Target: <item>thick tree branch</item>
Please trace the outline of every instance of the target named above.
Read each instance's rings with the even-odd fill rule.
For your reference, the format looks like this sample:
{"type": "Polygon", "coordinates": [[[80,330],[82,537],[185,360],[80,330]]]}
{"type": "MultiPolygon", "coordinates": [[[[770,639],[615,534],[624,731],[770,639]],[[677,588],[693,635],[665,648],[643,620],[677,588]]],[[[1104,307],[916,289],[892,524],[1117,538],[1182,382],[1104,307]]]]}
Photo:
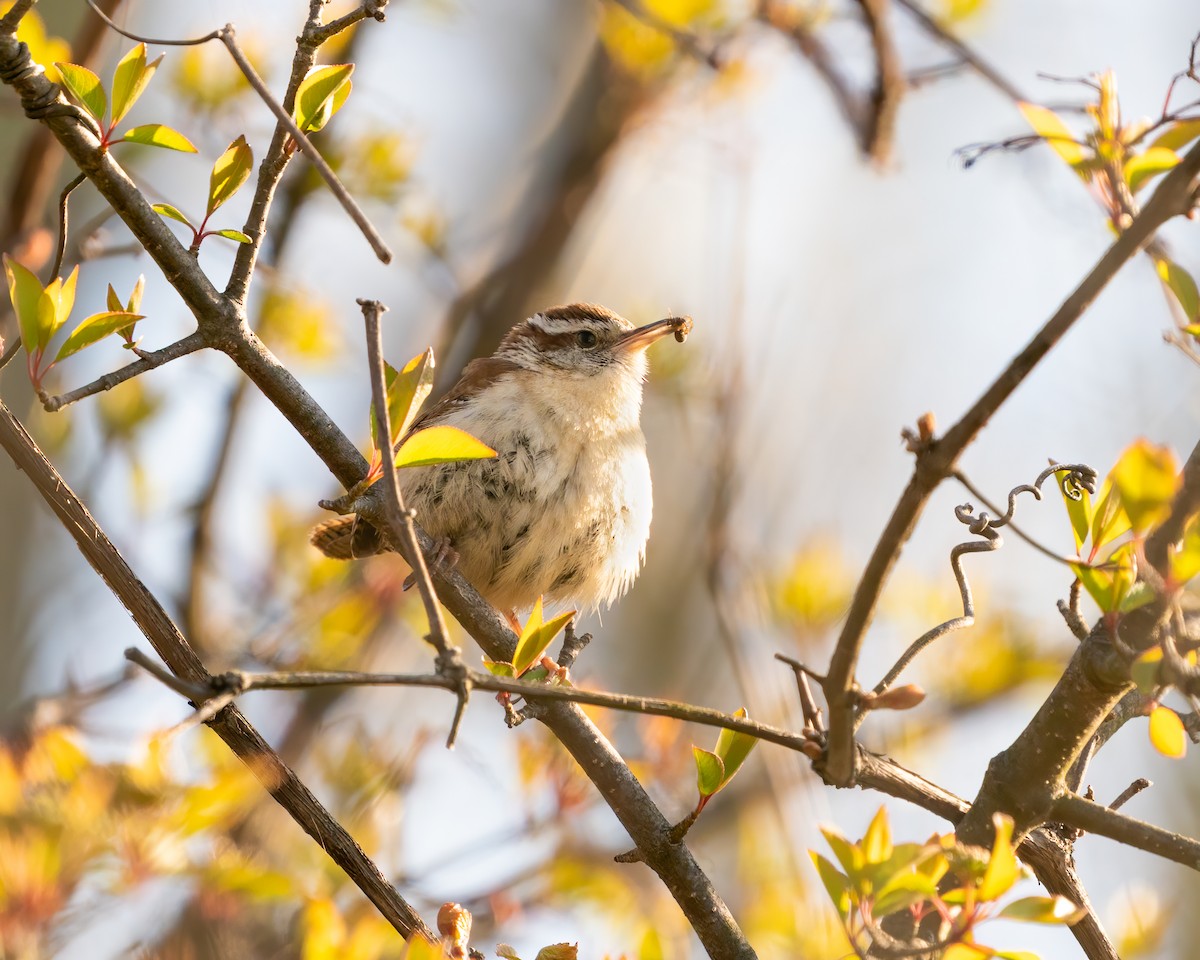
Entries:
{"type": "Polygon", "coordinates": [[[853,780],[854,671],[866,632],[882,590],[930,495],[944,478],[952,474],[959,456],[1029,373],[1074,324],[1121,267],[1149,242],[1162,224],[1187,210],[1200,169],[1200,145],[1194,145],[1180,163],[1165,177],[1149,202],[1054,314],[975,403],[940,440],[934,440],[919,451],[914,472],[874,550],[856,589],[823,686],[830,712],[828,774],[832,782],[843,785],[853,780]]]}
{"type": "MultiPolygon", "coordinates": [[[[207,685],[209,677],[204,665],[151,592],[138,577],[12,413],[0,401],[0,445],[27,476],[67,530],[86,559],[130,613],[134,621],[172,672],[190,684],[207,685]]],[[[396,929],[406,938],[417,931],[431,940],[433,936],[416,911],[402,899],[362,849],[236,708],[230,706],[210,721],[210,725],[291,816],[339,865],[396,929]]]]}

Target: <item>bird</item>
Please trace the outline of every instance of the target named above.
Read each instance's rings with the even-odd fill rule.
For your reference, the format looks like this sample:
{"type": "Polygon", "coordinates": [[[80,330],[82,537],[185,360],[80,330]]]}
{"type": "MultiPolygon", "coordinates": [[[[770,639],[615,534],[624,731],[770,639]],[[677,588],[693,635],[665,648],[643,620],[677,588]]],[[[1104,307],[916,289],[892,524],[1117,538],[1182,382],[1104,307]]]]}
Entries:
{"type": "MultiPolygon", "coordinates": [[[[648,364],[645,349],[669,333],[682,343],[694,325],[690,317],[669,317],[638,327],[611,310],[593,303],[573,303],[540,311],[511,327],[492,356],[473,360],[453,387],[414,421],[405,437],[430,426],[450,425],[467,432],[495,450],[496,457],[402,469],[398,475],[405,506],[476,590],[515,625],[517,612],[539,601],[593,610],[609,606],[627,592],[643,566],[652,517],[652,484],[640,416],[648,364]]],[[[384,537],[369,523],[352,514],[327,520],[312,529],[309,541],[328,557],[351,560],[390,549],[384,537]]]]}

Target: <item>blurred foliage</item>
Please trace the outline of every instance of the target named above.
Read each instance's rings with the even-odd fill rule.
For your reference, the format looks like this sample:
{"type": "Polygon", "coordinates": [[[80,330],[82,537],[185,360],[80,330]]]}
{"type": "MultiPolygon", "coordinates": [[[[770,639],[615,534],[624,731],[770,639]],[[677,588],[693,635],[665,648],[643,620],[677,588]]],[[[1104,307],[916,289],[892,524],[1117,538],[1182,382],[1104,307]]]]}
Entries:
{"type": "Polygon", "coordinates": [[[1002,815],[994,816],[995,840],[990,851],[958,844],[953,834],[936,835],[924,843],[894,843],[885,807],[880,808],[860,842],[852,843],[832,828],[821,828],[838,864],[815,852],[810,852],[820,878],[842,921],[856,956],[869,956],[873,949],[907,951],[922,946],[921,954],[940,960],[1038,960],[1038,955],[1025,951],[996,950],[977,941],[978,928],[988,920],[1001,919],[1047,924],[1071,924],[1083,914],[1080,908],[1060,896],[1030,896],[1000,904],[1027,871],[1018,864],[1012,839],[1012,820],[1002,815]],[[914,939],[921,929],[921,943],[884,932],[881,925],[893,916],[904,916],[914,939]],[[923,923],[933,929],[932,938],[924,933],[923,923]]]}
{"type": "MultiPolygon", "coordinates": [[[[64,60],[70,56],[70,45],[64,38],[49,35],[43,18],[34,10],[25,15],[18,26],[17,39],[28,46],[33,60],[45,70],[47,78],[54,82],[59,82],[60,78],[55,62],[64,60]]],[[[0,4],[0,16],[6,15],[13,5],[13,0],[3,0],[0,4]]]]}
{"type": "Polygon", "coordinates": [[[651,23],[655,21],[686,32],[703,32],[719,26],[724,20],[723,0],[636,0],[648,16],[640,19],[619,3],[606,2],[601,5],[599,31],[601,39],[613,60],[623,68],[643,79],[651,79],[662,74],[671,64],[677,52],[675,43],[668,32],[651,23]]]}

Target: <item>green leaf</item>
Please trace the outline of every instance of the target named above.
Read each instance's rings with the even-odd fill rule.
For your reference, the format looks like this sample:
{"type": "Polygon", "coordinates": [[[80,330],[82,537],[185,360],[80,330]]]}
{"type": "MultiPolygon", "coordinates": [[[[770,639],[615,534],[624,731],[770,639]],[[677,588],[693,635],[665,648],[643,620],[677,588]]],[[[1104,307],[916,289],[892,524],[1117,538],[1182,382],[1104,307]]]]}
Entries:
{"type": "Polygon", "coordinates": [[[710,797],[719,791],[723,784],[725,776],[725,767],[720,757],[715,753],[693,745],[692,749],[697,771],[697,786],[701,797],[710,797]]]}
{"type": "Polygon", "coordinates": [[[998,917],[1017,921],[1050,924],[1071,924],[1086,914],[1086,910],[1081,909],[1062,895],[1054,896],[1032,896],[1016,900],[1006,905],[999,913],[998,917]]]}
{"type": "Polygon", "coordinates": [[[1018,107],[1036,133],[1044,139],[1066,163],[1074,169],[1086,182],[1088,178],[1087,164],[1088,156],[1083,147],[1057,115],[1049,109],[1028,102],[1018,102],[1018,107]]]}
{"type": "Polygon", "coordinates": [[[221,229],[213,232],[213,235],[241,243],[252,243],[251,238],[243,232],[232,229],[221,229]]]}
{"type": "Polygon", "coordinates": [[[350,77],[354,69],[354,64],[340,64],[319,66],[312,68],[297,89],[293,118],[300,129],[306,133],[316,132],[322,128],[344,103],[350,92],[350,77]]]}
{"type": "Polygon", "coordinates": [[[38,304],[43,292],[42,285],[36,274],[4,253],[3,260],[8,286],[10,299],[17,317],[22,344],[29,355],[38,350],[38,304]]]}
{"type": "Polygon", "coordinates": [[[995,837],[990,859],[977,889],[978,898],[982,902],[989,902],[997,899],[1009,890],[1019,877],[1020,873],[1012,843],[1013,823],[1012,818],[1002,814],[993,814],[995,837]]]}
{"type": "Polygon", "coordinates": [[[145,276],[140,274],[131,292],[130,297],[125,306],[125,312],[135,313],[139,313],[145,286],[145,276]]]}
{"type": "Polygon", "coordinates": [[[543,610],[542,599],[540,595],[523,627],[514,652],[512,663],[515,675],[519,677],[538,661],[555,637],[576,614],[574,610],[560,614],[549,621],[543,621],[543,610]]]}
{"type": "Polygon", "coordinates": [[[1139,439],[1124,451],[1111,472],[1114,487],[1119,493],[1121,502],[1135,533],[1142,534],[1159,525],[1169,514],[1173,500],[1181,482],[1178,462],[1173,452],[1167,446],[1157,446],[1144,439],[1139,439]]]}
{"type": "Polygon", "coordinates": [[[1085,489],[1079,489],[1080,499],[1074,499],[1069,496],[1063,487],[1063,482],[1070,471],[1062,470],[1055,473],[1056,481],[1067,511],[1073,532],[1076,550],[1079,551],[1088,534],[1091,520],[1091,501],[1089,492],[1085,489]]]}
{"type": "Polygon", "coordinates": [[[879,864],[884,862],[892,855],[893,847],[890,827],[885,806],[881,806],[873,818],[861,843],[863,854],[867,864],[879,864]]]}
{"type": "Polygon", "coordinates": [[[907,908],[915,904],[930,900],[937,896],[937,886],[928,876],[917,873],[901,873],[894,876],[880,889],[875,899],[872,912],[877,919],[907,908]]]}
{"type": "Polygon", "coordinates": [[[156,203],[152,205],[152,209],[160,215],[180,222],[194,229],[194,227],[186,216],[174,206],[166,203],[156,203]]]}
{"type": "Polygon", "coordinates": [[[210,215],[237,192],[249,176],[253,165],[253,156],[244,136],[238,136],[216,162],[212,170],[206,214],[210,215]]]}
{"type": "Polygon", "coordinates": [[[1155,263],[1160,279],[1172,292],[1179,303],[1189,323],[1200,320],[1200,292],[1194,279],[1188,271],[1167,258],[1158,258],[1155,263]]]}
{"type": "Polygon", "coordinates": [[[62,345],[54,361],[61,361],[109,335],[132,325],[143,316],[123,311],[109,311],[92,315],[79,324],[62,345]]]}
{"type": "Polygon", "coordinates": [[[1043,960],[1038,954],[1027,951],[1000,951],[993,954],[994,960],[1043,960]]]}
{"type": "MultiPolygon", "coordinates": [[[[393,433],[391,445],[407,433],[420,408],[432,389],[435,363],[432,348],[410,360],[400,372],[385,363],[385,391],[388,408],[388,417],[393,433]]],[[[370,419],[372,443],[375,449],[379,449],[378,426],[373,410],[370,419]]]]}
{"type": "Polygon", "coordinates": [[[1181,120],[1172,124],[1150,144],[1150,149],[1159,148],[1164,148],[1177,151],[1185,146],[1200,136],[1200,118],[1181,120]]]}
{"type": "Polygon", "coordinates": [[[829,860],[814,851],[808,851],[824,887],[839,914],[844,918],[848,915],[851,906],[850,887],[847,877],[837,870],[829,860]]]}
{"type": "Polygon", "coordinates": [[[408,437],[396,453],[395,462],[396,467],[411,467],[465,460],[494,458],[497,452],[458,428],[449,426],[435,426],[420,430],[408,437]]]}
{"type": "Polygon", "coordinates": [[[148,124],[131,128],[124,133],[122,141],[156,146],[183,152],[196,153],[197,149],[185,136],[172,128],[162,124],[148,124]]]}
{"type": "Polygon", "coordinates": [[[107,98],[99,77],[89,69],[83,66],[71,63],[56,62],[55,66],[59,71],[62,84],[99,124],[102,121],[107,108],[107,98]]]}
{"type": "MultiPolygon", "coordinates": [[[[750,752],[758,742],[757,738],[747,734],[722,728],[719,734],[715,750],[716,755],[721,758],[725,772],[724,782],[728,782],[738,771],[750,752]]],[[[743,706],[734,713],[735,717],[743,719],[749,715],[743,706]]]]}
{"type": "Polygon", "coordinates": [[[1127,613],[1153,602],[1157,595],[1154,589],[1145,580],[1138,580],[1132,584],[1121,599],[1118,605],[1118,612],[1127,613]]]}
{"type": "Polygon", "coordinates": [[[140,43],[119,61],[115,70],[112,89],[112,115],[111,122],[114,127],[122,120],[141,95],[163,59],[162,55],[147,64],[145,43],[140,43]]]}
{"type": "Polygon", "coordinates": [[[1152,178],[1165,172],[1178,164],[1181,158],[1174,150],[1160,146],[1150,148],[1128,160],[1124,166],[1124,175],[1131,191],[1135,192],[1152,178]]]}

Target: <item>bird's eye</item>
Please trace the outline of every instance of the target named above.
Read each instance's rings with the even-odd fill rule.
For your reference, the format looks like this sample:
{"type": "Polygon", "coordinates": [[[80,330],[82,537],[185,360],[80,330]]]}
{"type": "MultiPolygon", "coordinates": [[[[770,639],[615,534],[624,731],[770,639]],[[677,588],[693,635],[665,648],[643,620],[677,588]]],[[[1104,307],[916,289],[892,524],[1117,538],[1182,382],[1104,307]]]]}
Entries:
{"type": "Polygon", "coordinates": [[[585,330],[577,333],[577,341],[580,346],[584,348],[591,348],[597,345],[598,339],[595,333],[591,331],[585,330]]]}

